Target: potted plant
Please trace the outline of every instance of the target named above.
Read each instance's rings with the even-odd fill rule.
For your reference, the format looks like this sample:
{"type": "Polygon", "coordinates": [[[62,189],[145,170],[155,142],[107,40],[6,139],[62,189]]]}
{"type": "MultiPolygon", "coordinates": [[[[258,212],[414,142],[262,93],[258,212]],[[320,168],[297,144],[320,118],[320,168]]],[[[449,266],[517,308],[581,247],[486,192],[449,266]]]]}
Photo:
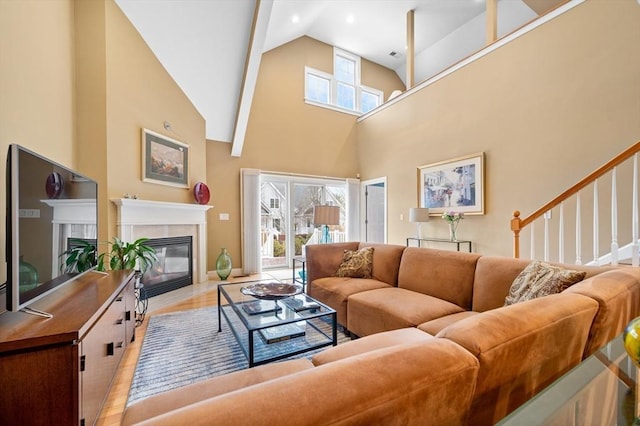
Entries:
{"type": "Polygon", "coordinates": [[[73,241],[75,246],[63,252],[62,256],[66,256],[63,265],[65,272],[82,272],[94,267],[99,271],[105,271],[108,264],[110,270],[135,269],[139,276],[143,274],[157,259],[156,253],[154,249],[146,244],[149,238],[140,238],[132,242],[124,242],[115,236],[112,242],[107,242],[110,247],[109,253],[103,253],[97,254],[97,247],[87,241],[79,239],[73,241]]]}
{"type": "Polygon", "coordinates": [[[112,245],[108,253],[101,253],[98,257],[98,270],[105,271],[105,258],[108,258],[108,262],[110,270],[134,269],[142,275],[157,259],[156,253],[154,249],[146,244],[149,238],[140,238],[132,242],[124,242],[115,236],[113,241],[106,243],[112,245]]]}
{"type": "Polygon", "coordinates": [[[97,250],[95,245],[81,239],[70,239],[73,246],[60,255],[65,257],[62,267],[65,273],[83,272],[92,268],[97,265],[98,261],[97,250]]]}

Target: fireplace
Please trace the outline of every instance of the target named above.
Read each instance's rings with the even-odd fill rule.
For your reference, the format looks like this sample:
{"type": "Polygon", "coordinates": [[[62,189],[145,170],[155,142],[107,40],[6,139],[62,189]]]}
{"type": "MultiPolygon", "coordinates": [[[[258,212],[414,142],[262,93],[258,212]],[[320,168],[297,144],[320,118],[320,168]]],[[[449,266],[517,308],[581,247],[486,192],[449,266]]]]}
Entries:
{"type": "Polygon", "coordinates": [[[157,238],[151,239],[145,243],[156,250],[157,260],[144,274],[141,280],[144,285],[145,292],[147,297],[151,297],[186,286],[193,284],[193,245],[191,236],[178,236],[180,237],[157,238]]]}
{"type": "Polygon", "coordinates": [[[207,269],[207,211],[214,206],[206,205],[164,202],[135,199],[111,199],[117,208],[118,218],[117,216],[118,235],[124,242],[130,242],[142,237],[154,239],[188,236],[192,237],[192,266],[193,270],[192,281],[197,283],[206,282],[208,278],[207,269]]]}

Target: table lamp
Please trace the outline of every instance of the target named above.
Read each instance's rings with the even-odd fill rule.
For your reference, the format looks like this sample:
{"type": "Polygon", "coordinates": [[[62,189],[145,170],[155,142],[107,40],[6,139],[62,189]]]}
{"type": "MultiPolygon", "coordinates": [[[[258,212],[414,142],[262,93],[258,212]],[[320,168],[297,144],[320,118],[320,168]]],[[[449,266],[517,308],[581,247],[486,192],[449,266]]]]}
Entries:
{"type": "Polygon", "coordinates": [[[409,221],[417,223],[417,239],[422,238],[421,223],[429,221],[429,208],[410,208],[409,221]]]}
{"type": "Polygon", "coordinates": [[[322,205],[315,205],[314,208],[314,225],[322,225],[324,226],[322,235],[321,239],[321,243],[331,243],[331,238],[329,232],[329,225],[339,225],[340,211],[340,206],[322,205]]]}

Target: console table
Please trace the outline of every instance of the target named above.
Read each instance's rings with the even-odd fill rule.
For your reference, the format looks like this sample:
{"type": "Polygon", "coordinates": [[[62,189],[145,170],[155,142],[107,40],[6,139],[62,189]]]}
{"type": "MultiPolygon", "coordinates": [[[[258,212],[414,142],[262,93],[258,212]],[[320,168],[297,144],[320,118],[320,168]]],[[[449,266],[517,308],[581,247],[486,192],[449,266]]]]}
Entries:
{"type": "Polygon", "coordinates": [[[0,315],[0,387],[2,395],[0,399],[0,411],[3,425],[33,425],[38,424],[87,425],[94,424],[101,409],[126,346],[134,338],[135,326],[135,304],[133,271],[112,271],[107,274],[89,272],[60,287],[52,293],[33,303],[33,307],[52,314],[53,318],[42,318],[22,312],[5,312],[0,315]]]}
{"type": "Polygon", "coordinates": [[[449,239],[429,238],[422,238],[410,237],[406,239],[406,244],[409,248],[411,240],[417,242],[417,247],[422,247],[422,242],[431,242],[451,244],[455,244],[457,251],[461,251],[461,245],[468,245],[468,251],[472,253],[472,241],[468,240],[455,240],[453,241],[449,239]]]}

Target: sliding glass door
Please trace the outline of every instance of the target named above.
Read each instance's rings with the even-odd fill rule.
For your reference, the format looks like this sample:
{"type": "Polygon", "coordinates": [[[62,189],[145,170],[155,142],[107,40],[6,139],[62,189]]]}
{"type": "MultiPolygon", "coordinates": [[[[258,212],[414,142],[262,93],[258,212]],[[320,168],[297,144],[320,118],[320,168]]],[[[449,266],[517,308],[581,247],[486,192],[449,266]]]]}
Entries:
{"type": "Polygon", "coordinates": [[[305,244],[318,243],[321,236],[320,225],[314,224],[314,206],[328,204],[340,207],[340,225],[330,227],[330,233],[334,241],[345,241],[344,227],[346,214],[346,189],[344,181],[339,181],[289,176],[262,174],[261,179],[260,193],[261,205],[261,252],[263,269],[284,268],[290,268],[293,256],[299,256],[304,254],[305,244]]]}

